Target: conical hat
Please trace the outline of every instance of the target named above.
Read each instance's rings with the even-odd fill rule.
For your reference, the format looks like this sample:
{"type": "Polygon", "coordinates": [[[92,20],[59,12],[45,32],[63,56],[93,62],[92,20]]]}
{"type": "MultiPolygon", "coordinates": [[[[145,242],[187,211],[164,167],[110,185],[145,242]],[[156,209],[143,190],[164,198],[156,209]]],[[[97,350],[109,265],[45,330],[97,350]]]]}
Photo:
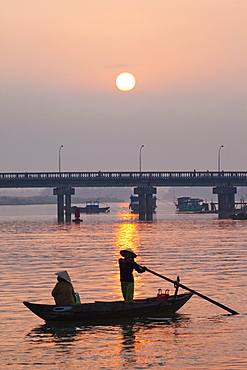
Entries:
{"type": "Polygon", "coordinates": [[[56,275],[65,280],[70,282],[71,280],[67,271],[65,270],[63,271],[59,271],[55,273],[56,275]]]}
{"type": "Polygon", "coordinates": [[[128,249],[122,250],[121,249],[120,253],[124,258],[126,255],[126,253],[131,253],[133,256],[133,258],[136,258],[137,256],[134,251],[129,248],[128,249]]]}

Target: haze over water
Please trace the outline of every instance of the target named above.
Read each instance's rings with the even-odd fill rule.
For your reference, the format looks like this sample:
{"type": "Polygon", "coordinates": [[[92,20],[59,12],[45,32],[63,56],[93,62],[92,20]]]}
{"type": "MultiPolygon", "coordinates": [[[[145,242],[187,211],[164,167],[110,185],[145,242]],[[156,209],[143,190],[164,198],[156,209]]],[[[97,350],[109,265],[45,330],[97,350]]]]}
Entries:
{"type": "MultiPolygon", "coordinates": [[[[127,204],[111,204],[111,213],[83,216],[84,222],[79,225],[56,225],[56,206],[37,206],[1,207],[0,225],[1,243],[1,304],[0,308],[1,324],[1,365],[3,369],[121,369],[245,369],[247,365],[247,315],[246,303],[247,221],[218,220],[216,215],[176,215],[173,206],[159,203],[153,223],[140,222],[129,212],[127,204]],[[239,312],[238,316],[233,316],[220,308],[196,296],[180,309],[178,317],[172,319],[164,317],[157,319],[150,318],[144,322],[137,319],[125,323],[93,326],[71,325],[56,327],[46,324],[23,306],[22,301],[27,300],[52,304],[51,291],[56,282],[55,271],[62,269],[68,269],[75,288],[80,294],[82,302],[90,302],[96,300],[121,300],[118,267],[119,250],[131,247],[138,255],[137,262],[173,280],[179,275],[182,283],[239,312]]],[[[169,283],[147,272],[143,274],[135,274],[135,297],[155,297],[158,288],[168,289],[172,294],[174,287],[169,283]]]]}

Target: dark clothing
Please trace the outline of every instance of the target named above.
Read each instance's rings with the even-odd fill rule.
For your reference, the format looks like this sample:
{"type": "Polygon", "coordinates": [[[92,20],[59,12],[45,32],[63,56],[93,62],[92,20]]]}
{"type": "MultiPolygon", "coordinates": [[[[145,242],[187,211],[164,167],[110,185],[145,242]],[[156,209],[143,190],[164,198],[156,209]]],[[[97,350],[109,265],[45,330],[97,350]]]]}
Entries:
{"type": "Polygon", "coordinates": [[[123,282],[134,282],[133,271],[134,270],[135,270],[139,273],[141,273],[145,272],[145,269],[144,269],[133,261],[127,260],[129,259],[124,259],[120,258],[119,260],[120,274],[120,281],[123,282]]]}
{"type": "Polygon", "coordinates": [[[125,301],[128,302],[133,302],[134,292],[134,283],[133,270],[135,270],[140,273],[141,273],[145,272],[145,268],[143,268],[137,264],[132,260],[127,259],[129,258],[123,258],[125,259],[120,258],[119,261],[120,275],[121,287],[123,296],[125,301]]]}
{"type": "Polygon", "coordinates": [[[71,283],[65,280],[61,280],[63,281],[59,281],[55,286],[52,292],[52,296],[54,297],[56,304],[57,305],[75,305],[75,294],[73,286],[71,283]]]}

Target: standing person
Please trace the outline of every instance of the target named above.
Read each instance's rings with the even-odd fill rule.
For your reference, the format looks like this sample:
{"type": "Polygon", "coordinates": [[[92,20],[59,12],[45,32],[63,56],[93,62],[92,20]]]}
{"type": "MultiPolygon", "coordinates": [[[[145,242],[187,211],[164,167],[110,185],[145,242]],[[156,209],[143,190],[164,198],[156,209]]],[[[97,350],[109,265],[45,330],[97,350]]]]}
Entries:
{"type": "Polygon", "coordinates": [[[75,294],[73,286],[71,282],[71,280],[67,271],[60,271],[54,274],[58,275],[57,276],[57,283],[52,291],[52,296],[54,297],[56,305],[75,305],[75,294]]]}
{"type": "Polygon", "coordinates": [[[126,250],[121,250],[120,253],[124,258],[119,258],[120,277],[122,293],[125,301],[128,302],[133,302],[134,290],[134,283],[133,270],[135,270],[139,273],[141,273],[145,272],[146,268],[144,267],[139,266],[134,260],[137,256],[131,249],[124,249],[126,250]]]}

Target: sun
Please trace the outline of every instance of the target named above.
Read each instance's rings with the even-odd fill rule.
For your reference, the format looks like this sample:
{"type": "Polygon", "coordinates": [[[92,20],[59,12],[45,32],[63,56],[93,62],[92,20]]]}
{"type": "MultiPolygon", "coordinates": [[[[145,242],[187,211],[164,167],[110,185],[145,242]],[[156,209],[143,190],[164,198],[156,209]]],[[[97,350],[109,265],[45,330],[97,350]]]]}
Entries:
{"type": "Polygon", "coordinates": [[[124,91],[128,91],[132,90],[135,86],[136,82],[135,78],[131,73],[125,72],[120,74],[119,74],[117,78],[116,79],[116,86],[117,86],[119,90],[124,91]]]}

